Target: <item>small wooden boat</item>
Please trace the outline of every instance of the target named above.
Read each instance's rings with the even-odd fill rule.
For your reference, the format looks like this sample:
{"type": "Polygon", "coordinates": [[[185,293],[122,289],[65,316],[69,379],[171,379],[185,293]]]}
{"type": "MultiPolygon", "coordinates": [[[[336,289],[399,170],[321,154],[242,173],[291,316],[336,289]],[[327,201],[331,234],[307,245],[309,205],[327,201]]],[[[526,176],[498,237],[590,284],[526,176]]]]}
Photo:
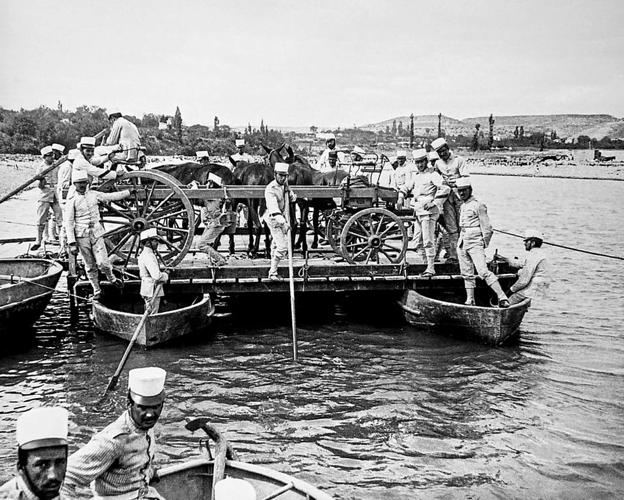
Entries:
{"type": "Polygon", "coordinates": [[[260,466],[238,461],[234,451],[223,435],[203,418],[188,421],[185,427],[193,432],[202,428],[215,443],[213,460],[207,440],[199,442],[200,448],[205,450],[206,455],[181,464],[159,469],[159,481],[153,485],[163,497],[169,500],[203,500],[212,498],[213,486],[223,477],[246,480],[253,487],[257,499],[300,500],[332,500],[332,497],[306,482],[285,474],[260,466]],[[205,448],[201,447],[201,443],[205,443],[205,448]]]}
{"type": "Polygon", "coordinates": [[[3,340],[19,340],[4,337],[9,331],[13,335],[21,333],[23,329],[31,327],[39,318],[47,306],[51,298],[63,270],[59,263],[43,259],[0,259],[0,332],[3,340]]]}
{"type": "MultiPolygon", "coordinates": [[[[136,343],[145,347],[150,347],[185,336],[204,329],[210,325],[215,308],[208,294],[166,294],[161,302],[159,312],[148,317],[142,330],[137,339],[136,343]]],[[[139,295],[130,297],[126,295],[116,296],[105,296],[99,301],[94,301],[92,307],[92,317],[97,328],[103,331],[129,341],[138,325],[144,312],[145,305],[143,299],[139,295]]]]}
{"type": "Polygon", "coordinates": [[[477,306],[470,306],[463,304],[464,296],[452,299],[445,295],[446,301],[435,297],[436,290],[427,290],[424,295],[414,290],[407,290],[400,302],[406,321],[414,326],[423,327],[449,335],[468,338],[492,345],[499,345],[517,336],[521,322],[530,305],[530,298],[507,308],[502,308],[487,306],[477,297],[477,306]]]}

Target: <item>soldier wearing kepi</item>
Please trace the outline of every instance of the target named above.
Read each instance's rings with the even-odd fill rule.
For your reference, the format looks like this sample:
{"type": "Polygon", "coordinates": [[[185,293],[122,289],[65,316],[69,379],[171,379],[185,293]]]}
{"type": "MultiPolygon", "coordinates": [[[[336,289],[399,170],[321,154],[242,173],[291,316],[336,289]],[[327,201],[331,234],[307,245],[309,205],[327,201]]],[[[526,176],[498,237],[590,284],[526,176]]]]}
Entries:
{"type": "Polygon", "coordinates": [[[141,282],[140,294],[145,302],[145,309],[150,311],[151,314],[158,314],[161,299],[164,295],[162,288],[157,286],[166,283],[169,279],[168,273],[161,271],[158,259],[155,253],[158,249],[158,236],[156,228],[150,228],[140,232],[140,240],[143,246],[142,250],[138,257],[138,264],[141,282]]]}
{"type": "MultiPolygon", "coordinates": [[[[109,169],[96,166],[91,163],[95,152],[95,137],[82,137],[79,143],[77,144],[78,152],[72,166],[72,171],[83,171],[87,173],[89,182],[96,184],[105,180],[113,180],[124,173],[120,171],[117,173],[109,169]]],[[[73,189],[70,190],[68,197],[73,196],[73,189]]]]}
{"type": "Polygon", "coordinates": [[[136,126],[131,122],[122,116],[121,112],[117,111],[113,111],[108,114],[109,121],[112,125],[111,131],[105,143],[106,146],[118,145],[118,150],[112,155],[110,155],[110,160],[114,163],[119,161],[130,162],[137,162],[141,146],[141,141],[139,132],[136,126]]]}
{"type": "Polygon", "coordinates": [[[436,251],[435,246],[435,229],[437,220],[449,191],[442,178],[437,172],[429,170],[427,153],[425,149],[421,149],[413,151],[413,156],[417,169],[417,174],[412,176],[410,180],[400,188],[397,204],[397,208],[401,210],[405,197],[409,194],[413,194],[412,205],[416,218],[414,225],[414,234],[413,239],[416,243],[416,252],[423,252],[427,267],[421,276],[430,277],[435,274],[434,264],[436,251]]]}
{"type": "MultiPolygon", "coordinates": [[[[39,192],[37,211],[37,233],[36,240],[31,249],[36,250],[40,248],[50,214],[51,209],[54,214],[55,220],[59,230],[63,217],[59,201],[57,197],[57,192],[56,188],[58,171],[57,167],[40,179],[38,184],[39,192]]],[[[54,153],[51,146],[46,146],[40,150],[43,160],[37,170],[38,174],[51,167],[54,162],[54,153]]]]}
{"type": "Polygon", "coordinates": [[[196,157],[198,162],[203,165],[210,163],[210,159],[208,151],[204,150],[200,151],[196,151],[196,157]]]}
{"type": "Polygon", "coordinates": [[[474,275],[475,267],[478,274],[496,294],[498,298],[499,307],[509,307],[509,301],[502,289],[495,274],[488,269],[485,254],[485,248],[489,245],[493,232],[487,212],[487,206],[473,197],[470,177],[461,177],[456,180],[456,186],[459,196],[462,201],[459,223],[461,228],[457,246],[457,251],[459,259],[460,270],[463,277],[467,296],[466,305],[475,305],[475,295],[474,291],[476,283],[474,275]]]}
{"type": "Polygon", "coordinates": [[[96,500],[163,499],[149,483],[157,475],[154,467],[155,441],[153,428],[161,415],[165,398],[164,386],[166,377],[166,371],[157,367],[147,367],[130,370],[127,409],[117,420],[93,436],[89,442],[69,457],[66,477],[62,492],[70,498],[75,498],[77,488],[86,486],[90,484],[96,500]]]}
{"type": "Polygon", "coordinates": [[[411,174],[409,168],[407,164],[407,155],[405,151],[397,151],[396,156],[396,161],[391,163],[393,170],[391,177],[391,185],[394,189],[399,190],[409,182],[411,174]]]}
{"type": "Polygon", "coordinates": [[[278,281],[282,279],[277,272],[280,260],[288,255],[288,240],[290,227],[288,226],[285,214],[290,207],[286,202],[286,198],[293,204],[296,200],[296,196],[293,192],[289,190],[287,182],[289,165],[286,163],[275,163],[274,171],[275,175],[275,179],[268,184],[265,189],[265,199],[267,207],[266,211],[263,217],[269,228],[272,236],[271,257],[271,264],[268,276],[269,279],[278,281]]]}
{"type": "Polygon", "coordinates": [[[16,437],[18,448],[18,454],[17,473],[15,477],[0,487],[0,500],[60,500],[59,493],[66,473],[68,450],[68,412],[64,408],[56,407],[40,407],[25,412],[18,418],[16,426],[16,437]]]}
{"type": "Polygon", "coordinates": [[[470,176],[465,159],[451,152],[449,146],[444,138],[438,138],[433,141],[431,145],[440,158],[435,161],[435,167],[451,190],[449,195],[443,206],[442,218],[448,237],[447,251],[449,252],[449,261],[453,262],[457,261],[456,247],[459,234],[459,215],[461,202],[457,193],[455,183],[458,178],[470,176]]]}
{"type": "Polygon", "coordinates": [[[249,163],[253,163],[253,158],[249,154],[245,152],[245,139],[236,139],[235,144],[238,152],[230,156],[230,163],[235,164],[238,162],[243,161],[249,163]]]}
{"type": "MultiPolygon", "coordinates": [[[[205,227],[198,244],[198,250],[207,254],[212,265],[221,266],[227,262],[213,246],[226,227],[222,219],[223,212],[224,198],[205,200],[201,211],[203,220],[205,227]]],[[[212,188],[221,188],[223,184],[222,178],[215,173],[209,172],[207,180],[207,187],[212,188]]]]}
{"type": "Polygon", "coordinates": [[[109,201],[116,201],[124,199],[131,195],[131,191],[127,190],[110,193],[105,193],[88,189],[88,174],[83,170],[77,170],[73,169],[72,176],[75,192],[72,197],[68,198],[64,222],[70,251],[74,256],[80,253],[84,261],[87,277],[92,285],[94,293],[93,300],[99,300],[101,293],[98,272],[98,268],[102,270],[110,282],[117,286],[121,287],[123,283],[113,275],[112,266],[109,259],[103,237],[105,232],[100,222],[99,203],[109,201]]]}

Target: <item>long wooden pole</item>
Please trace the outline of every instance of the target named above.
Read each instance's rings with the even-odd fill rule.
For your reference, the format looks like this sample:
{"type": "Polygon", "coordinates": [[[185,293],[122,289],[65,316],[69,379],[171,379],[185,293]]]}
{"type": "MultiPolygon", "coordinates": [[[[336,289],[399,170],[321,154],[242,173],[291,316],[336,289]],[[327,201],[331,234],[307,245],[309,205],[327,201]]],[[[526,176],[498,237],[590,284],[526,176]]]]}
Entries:
{"type": "Polygon", "coordinates": [[[16,188],[7,194],[0,198],[0,203],[2,203],[23,190],[31,184],[36,181],[42,179],[45,175],[53,170],[67,160],[67,156],[63,155],[50,166],[38,174],[26,181],[16,188]]]}
{"type": "MultiPolygon", "coordinates": [[[[294,285],[293,253],[292,236],[289,231],[287,235],[288,256],[289,278],[290,306],[291,310],[291,322],[293,345],[293,360],[298,361],[297,333],[296,324],[295,294],[294,285]]],[[[290,195],[288,186],[286,185],[285,193],[286,197],[285,211],[287,226],[290,231],[292,231],[290,211],[290,195]]]]}
{"type": "Polygon", "coordinates": [[[103,395],[104,396],[111,390],[115,388],[118,382],[119,377],[123,369],[131,351],[137,339],[139,334],[152,310],[153,303],[162,288],[162,284],[158,284],[155,290],[154,294],[150,300],[149,304],[140,320],[126,349],[114,374],[109,381],[108,385],[103,395]]]}

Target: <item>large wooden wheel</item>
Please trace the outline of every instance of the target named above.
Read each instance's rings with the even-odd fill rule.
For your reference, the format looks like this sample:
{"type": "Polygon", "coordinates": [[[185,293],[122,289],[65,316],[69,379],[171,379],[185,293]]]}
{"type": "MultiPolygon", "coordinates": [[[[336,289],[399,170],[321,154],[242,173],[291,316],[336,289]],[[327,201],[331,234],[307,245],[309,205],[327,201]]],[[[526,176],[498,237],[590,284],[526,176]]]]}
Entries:
{"type": "Polygon", "coordinates": [[[192,243],[195,227],[195,212],[192,204],[181,189],[178,181],[171,176],[162,172],[146,170],[139,170],[126,173],[115,183],[115,190],[133,189],[137,191],[125,200],[109,202],[103,212],[104,236],[109,254],[115,254],[122,260],[125,267],[135,264],[139,253],[139,234],[146,228],[156,228],[160,237],[160,243],[158,247],[158,255],[164,266],[175,266],[184,258],[192,243]]]}
{"type": "Polygon", "coordinates": [[[386,264],[390,263],[394,264],[403,262],[408,247],[407,232],[401,219],[396,215],[388,210],[381,208],[369,208],[357,212],[348,219],[341,233],[340,246],[344,258],[351,264],[367,264],[371,263],[386,264]]]}
{"type": "Polygon", "coordinates": [[[325,231],[325,235],[331,247],[336,253],[340,254],[340,236],[345,223],[347,219],[341,211],[334,211],[327,219],[325,231]]]}

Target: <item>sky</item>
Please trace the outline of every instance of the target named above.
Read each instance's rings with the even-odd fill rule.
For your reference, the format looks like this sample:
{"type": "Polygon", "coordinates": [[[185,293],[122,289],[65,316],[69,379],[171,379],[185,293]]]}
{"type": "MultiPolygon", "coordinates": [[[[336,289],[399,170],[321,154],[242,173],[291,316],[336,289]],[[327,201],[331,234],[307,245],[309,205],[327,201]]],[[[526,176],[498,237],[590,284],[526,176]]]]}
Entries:
{"type": "Polygon", "coordinates": [[[469,1],[369,0],[220,0],[105,0],[58,0],[54,1],[0,0],[0,107],[12,109],[62,105],[70,110],[80,105],[95,105],[140,117],[145,113],[173,114],[178,105],[185,124],[211,124],[215,114],[222,124],[258,126],[261,119],[270,126],[359,126],[399,116],[442,113],[453,118],[530,114],[603,113],[624,117],[624,29],[624,3],[620,0],[473,0],[469,1]]]}

